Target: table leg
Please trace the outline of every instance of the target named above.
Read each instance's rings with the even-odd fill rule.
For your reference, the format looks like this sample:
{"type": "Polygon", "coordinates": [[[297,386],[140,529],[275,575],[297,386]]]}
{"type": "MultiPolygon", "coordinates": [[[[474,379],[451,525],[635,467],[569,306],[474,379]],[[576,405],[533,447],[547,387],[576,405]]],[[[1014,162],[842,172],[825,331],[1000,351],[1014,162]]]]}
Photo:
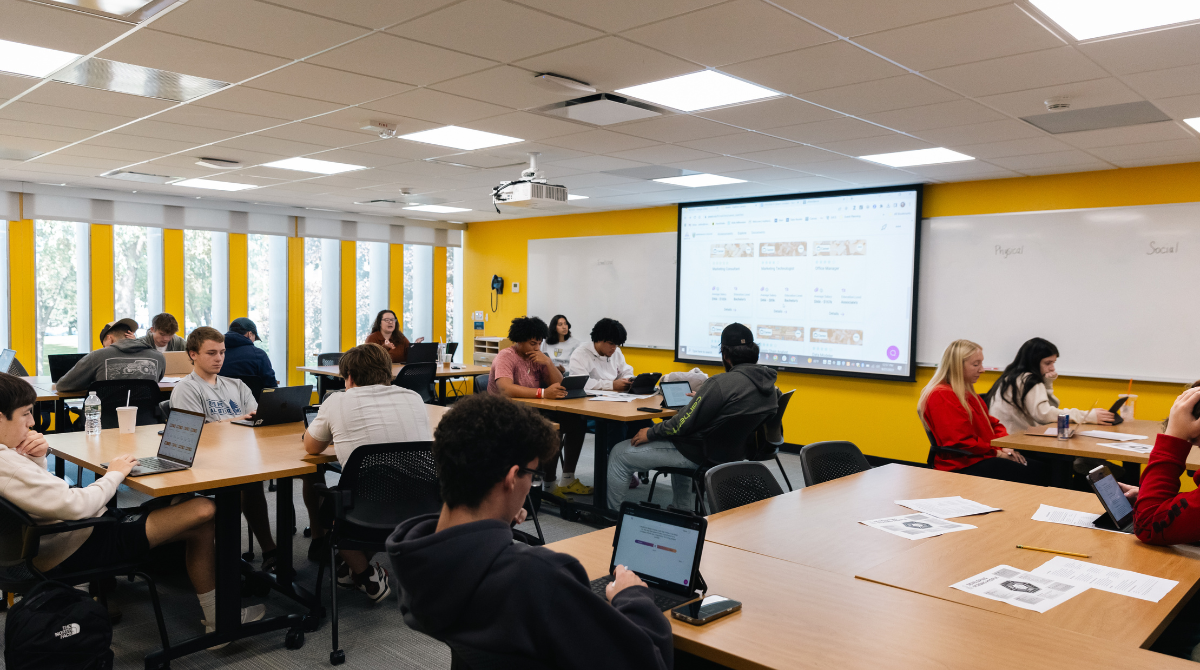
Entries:
{"type": "Polygon", "coordinates": [[[444,378],[438,378],[438,400],[439,404],[444,405],[447,403],[447,379],[443,377],[444,378]]]}
{"type": "Polygon", "coordinates": [[[276,526],[277,562],[272,587],[286,597],[308,608],[310,617],[306,622],[306,630],[315,631],[323,614],[322,606],[313,593],[295,583],[296,573],[293,563],[293,546],[294,540],[293,529],[296,525],[296,519],[293,494],[294,478],[289,478],[277,479],[277,513],[276,526]]]}
{"type": "Polygon", "coordinates": [[[66,476],[66,461],[60,455],[55,455],[55,476],[65,480],[66,476]]]}
{"type": "Polygon", "coordinates": [[[618,432],[619,427],[612,421],[597,418],[595,422],[594,467],[593,504],[601,512],[610,512],[607,506],[607,480],[608,458],[609,451],[613,445],[612,439],[618,432]]]}

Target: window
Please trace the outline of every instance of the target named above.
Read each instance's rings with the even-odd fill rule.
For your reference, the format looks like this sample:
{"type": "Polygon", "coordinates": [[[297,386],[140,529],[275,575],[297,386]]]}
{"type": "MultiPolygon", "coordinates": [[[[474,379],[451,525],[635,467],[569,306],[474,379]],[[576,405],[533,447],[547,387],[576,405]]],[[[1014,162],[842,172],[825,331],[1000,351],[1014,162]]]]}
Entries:
{"type": "MultiPolygon", "coordinates": [[[[8,222],[0,219],[0,348],[8,348],[10,340],[9,319],[9,295],[8,280],[9,276],[8,265],[9,254],[8,237],[8,222]]],[[[7,372],[7,370],[0,370],[0,372],[7,372]]]]}
{"type": "Polygon", "coordinates": [[[380,242],[356,242],[357,265],[356,282],[356,342],[362,343],[370,332],[376,314],[380,311],[389,308],[389,244],[380,242]]]}
{"type": "Polygon", "coordinates": [[[411,340],[423,337],[428,341],[432,341],[433,247],[428,245],[404,245],[404,280],[403,329],[406,336],[411,340]]]}
{"type": "MultiPolygon", "coordinates": [[[[304,242],[305,320],[305,365],[316,365],[318,353],[340,352],[340,241],[333,239],[306,238],[304,242]]],[[[312,374],[306,374],[306,384],[316,384],[312,374]]]]}
{"type": "Polygon", "coordinates": [[[228,324],[228,241],[226,232],[184,230],[185,256],[185,313],[184,336],[199,326],[212,326],[223,332],[228,324]]]}
{"type": "Polygon", "coordinates": [[[447,252],[447,259],[446,322],[447,342],[460,342],[453,359],[457,362],[462,362],[465,348],[465,323],[463,313],[463,302],[461,293],[462,281],[462,247],[448,247],[447,252]]]}
{"type": "Polygon", "coordinates": [[[37,375],[49,375],[47,355],[88,352],[100,345],[91,341],[89,281],[90,276],[89,225],[84,223],[37,220],[35,224],[35,251],[37,375]]]}
{"type": "Polygon", "coordinates": [[[114,313],[116,318],[134,318],[139,324],[138,336],[144,335],[153,317],[162,311],[163,282],[162,271],[162,229],[134,226],[114,225],[113,230],[114,288],[114,313]]]}
{"type": "Polygon", "coordinates": [[[283,236],[250,234],[247,239],[248,247],[248,267],[253,269],[247,273],[248,285],[248,316],[256,324],[260,339],[254,344],[267,352],[278,379],[286,385],[287,313],[287,238],[283,236]]]}

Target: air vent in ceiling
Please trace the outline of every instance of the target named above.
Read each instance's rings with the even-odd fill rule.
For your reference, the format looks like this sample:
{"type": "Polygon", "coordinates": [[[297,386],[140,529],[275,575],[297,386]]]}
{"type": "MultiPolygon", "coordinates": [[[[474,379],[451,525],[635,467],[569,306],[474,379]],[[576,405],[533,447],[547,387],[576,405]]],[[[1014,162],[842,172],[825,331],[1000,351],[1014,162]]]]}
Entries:
{"type": "Polygon", "coordinates": [[[442,204],[449,201],[444,198],[438,198],[422,196],[407,196],[407,197],[392,199],[380,199],[356,202],[353,204],[396,209],[417,205],[427,205],[442,204]]]}
{"type": "Polygon", "coordinates": [[[606,174],[617,176],[648,180],[652,180],[698,174],[696,171],[660,166],[646,166],[644,167],[626,168],[614,170],[602,171],[606,174]]]}
{"type": "Polygon", "coordinates": [[[159,175],[129,171],[114,170],[99,175],[100,177],[114,179],[146,183],[165,184],[181,179],[180,177],[159,175]]]}
{"type": "Polygon", "coordinates": [[[1120,127],[1167,121],[1171,118],[1148,101],[1136,102],[1040,114],[1021,118],[1025,121],[1049,133],[1058,134],[1120,127]]]}
{"type": "Polygon", "coordinates": [[[25,161],[40,155],[41,152],[34,151],[10,147],[0,146],[0,160],[19,161],[25,161]]]}
{"type": "Polygon", "coordinates": [[[601,93],[550,105],[536,110],[545,114],[601,126],[655,117],[663,115],[664,111],[650,105],[614,95],[601,93]]]}
{"type": "Polygon", "coordinates": [[[86,87],[178,102],[184,102],[229,86],[230,83],[98,58],[88,58],[53,76],[52,80],[86,87]]]}

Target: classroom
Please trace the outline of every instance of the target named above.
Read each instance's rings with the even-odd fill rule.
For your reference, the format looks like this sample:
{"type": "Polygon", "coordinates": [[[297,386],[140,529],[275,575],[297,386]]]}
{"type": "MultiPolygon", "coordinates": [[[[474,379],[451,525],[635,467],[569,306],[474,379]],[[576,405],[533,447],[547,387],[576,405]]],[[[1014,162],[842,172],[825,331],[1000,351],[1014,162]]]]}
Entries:
{"type": "Polygon", "coordinates": [[[1184,0],[339,0],[0,0],[0,614],[4,668],[315,667],[497,669],[1085,668],[1184,668],[1200,659],[1200,312],[1190,307],[1200,244],[1200,4],[1184,0]]]}

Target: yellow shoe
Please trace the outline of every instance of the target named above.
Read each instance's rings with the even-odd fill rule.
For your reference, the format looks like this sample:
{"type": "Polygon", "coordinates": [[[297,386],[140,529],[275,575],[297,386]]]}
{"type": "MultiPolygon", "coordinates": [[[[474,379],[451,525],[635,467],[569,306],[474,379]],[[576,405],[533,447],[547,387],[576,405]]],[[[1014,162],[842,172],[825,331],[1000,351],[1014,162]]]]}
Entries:
{"type": "Polygon", "coordinates": [[[561,486],[556,486],[552,494],[559,496],[570,495],[593,495],[593,488],[585,485],[578,479],[575,478],[571,484],[565,487],[561,486]]]}

